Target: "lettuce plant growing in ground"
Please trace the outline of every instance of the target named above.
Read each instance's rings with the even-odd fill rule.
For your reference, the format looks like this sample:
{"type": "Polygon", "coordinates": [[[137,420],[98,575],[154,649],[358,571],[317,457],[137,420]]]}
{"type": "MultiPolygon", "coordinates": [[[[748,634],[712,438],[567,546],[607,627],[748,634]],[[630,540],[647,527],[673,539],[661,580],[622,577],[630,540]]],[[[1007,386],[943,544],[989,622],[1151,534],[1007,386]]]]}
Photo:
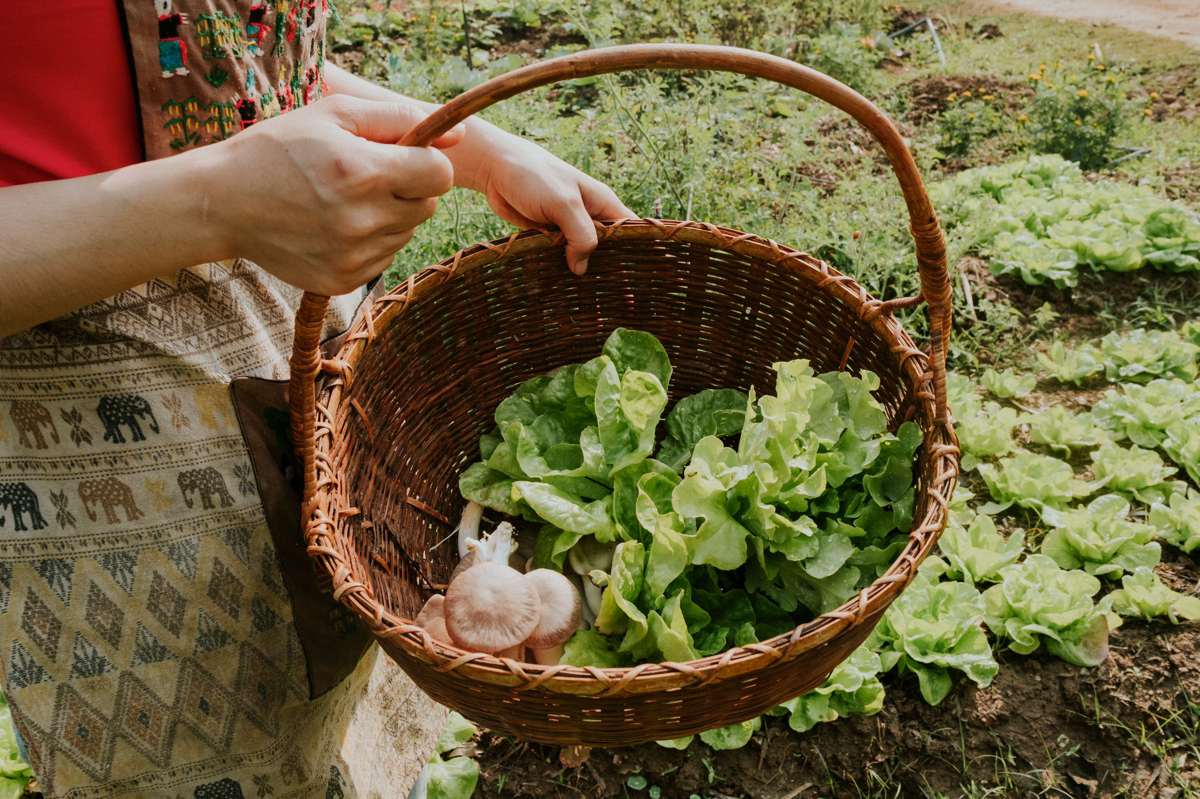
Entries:
{"type": "Polygon", "coordinates": [[[17,746],[15,733],[12,722],[11,712],[4,696],[0,692],[0,799],[18,799],[23,796],[33,776],[32,768],[21,756],[17,746]]]}
{"type": "Polygon", "coordinates": [[[1040,364],[1055,378],[1061,382],[1070,382],[1077,385],[1104,370],[1103,354],[1096,348],[1086,344],[1069,350],[1065,348],[1061,341],[1056,341],[1051,344],[1046,353],[1039,352],[1035,355],[1040,364]]]}
{"type": "Polygon", "coordinates": [[[1191,382],[1197,376],[1196,355],[1200,348],[1171,331],[1164,331],[1136,329],[1123,335],[1113,332],[1101,339],[1100,347],[1104,357],[1106,375],[1109,379],[1141,383],[1159,379],[1175,378],[1191,382]]]}
{"type": "Polygon", "coordinates": [[[1077,164],[1052,155],[1037,156],[1007,164],[968,170],[930,188],[949,237],[978,248],[991,259],[992,274],[1016,273],[1026,283],[1037,285],[1049,282],[1060,288],[1076,285],[1081,264],[1114,271],[1128,271],[1148,266],[1175,271],[1190,271],[1200,266],[1200,221],[1188,207],[1156,197],[1148,188],[1110,181],[1088,182],[1077,164]]]}
{"type": "Polygon", "coordinates": [[[1002,407],[994,402],[987,402],[979,407],[977,411],[956,417],[955,429],[963,455],[961,465],[964,470],[971,470],[978,467],[983,458],[1008,455],[1018,449],[1011,432],[1019,420],[1019,413],[1012,408],[1002,407]]]}
{"type": "Polygon", "coordinates": [[[1200,548],[1200,492],[1189,488],[1186,493],[1177,493],[1170,496],[1166,503],[1156,503],[1151,507],[1148,517],[1148,522],[1160,538],[1188,553],[1200,548]]]}
{"type": "Polygon", "coordinates": [[[879,652],[884,671],[897,667],[900,673],[912,672],[916,674],[922,696],[930,705],[937,705],[945,698],[953,684],[949,669],[961,670],[981,688],[989,685],[997,672],[998,666],[983,628],[983,600],[974,585],[956,581],[936,582],[919,574],[887,611],[872,632],[866,645],[879,652]]]}
{"type": "Polygon", "coordinates": [[[878,675],[883,671],[880,655],[864,644],[854,651],[851,656],[837,666],[822,685],[810,692],[780,705],[770,711],[770,715],[787,715],[789,727],[798,732],[806,732],[822,721],[830,721],[853,714],[873,715],[882,709],[885,691],[878,675]]]}
{"type": "Polygon", "coordinates": [[[1026,395],[1033,391],[1037,383],[1036,377],[1032,375],[1019,375],[1012,369],[1006,369],[1001,373],[991,368],[987,368],[981,376],[980,383],[987,391],[997,397],[1004,399],[1026,395]]]}
{"type": "Polygon", "coordinates": [[[1156,379],[1144,385],[1130,384],[1124,386],[1122,391],[1108,390],[1093,409],[1094,417],[1098,423],[1121,437],[1128,438],[1140,447],[1151,448],[1162,447],[1168,436],[1167,430],[1181,423],[1200,425],[1200,391],[1193,382],[1176,379],[1156,379]]]}
{"type": "Polygon", "coordinates": [[[1161,547],[1154,539],[1154,528],[1145,524],[1128,520],[1130,503],[1117,494],[1106,494],[1094,500],[1084,508],[1060,513],[1054,528],[1043,538],[1041,552],[1052,559],[1063,569],[1083,569],[1092,575],[1116,577],[1139,568],[1153,568],[1161,558],[1161,547]]]}
{"type": "Polygon", "coordinates": [[[1166,464],[1157,452],[1132,445],[1127,449],[1107,440],[1091,455],[1096,485],[1130,495],[1147,504],[1163,501],[1167,497],[1184,489],[1187,484],[1169,479],[1178,471],[1176,467],[1166,464]]]}
{"type": "Polygon", "coordinates": [[[1200,419],[1194,419],[1184,422],[1177,422],[1168,427],[1166,439],[1163,444],[1163,449],[1173,461],[1184,468],[1194,483],[1200,484],[1200,419]]]}
{"type": "Polygon", "coordinates": [[[1001,460],[998,465],[984,464],[977,467],[995,502],[985,504],[978,509],[982,513],[992,514],[1001,512],[1015,504],[1036,510],[1045,518],[1053,518],[1055,512],[1065,510],[1073,500],[1091,495],[1095,488],[1092,484],[1076,478],[1071,467],[1059,459],[1027,452],[1019,452],[1011,457],[1001,460]]]}
{"type": "Polygon", "coordinates": [[[449,715],[427,764],[422,778],[426,780],[425,796],[429,799],[469,799],[474,793],[479,778],[479,766],[476,760],[467,756],[455,756],[453,752],[472,738],[477,730],[473,724],[453,710],[449,715]]]}
{"type": "Polygon", "coordinates": [[[997,637],[1007,641],[1010,648],[1020,654],[1030,654],[1044,643],[1051,653],[1075,665],[1091,667],[1098,665],[1107,657],[1109,631],[1119,625],[1119,618],[1111,612],[1111,595],[1095,603],[1090,599],[1102,588],[1099,579],[1080,570],[1063,570],[1047,555],[1035,554],[1001,571],[1001,582],[985,590],[983,596],[985,624],[997,637]]]}
{"type": "Polygon", "coordinates": [[[1188,621],[1200,620],[1200,598],[1186,596],[1167,587],[1151,567],[1142,566],[1122,579],[1122,588],[1111,593],[1113,609],[1119,614],[1149,620],[1165,617],[1173,624],[1188,621]]]}
{"type": "Polygon", "coordinates": [[[1075,414],[1061,406],[1052,406],[1036,413],[1022,415],[1020,421],[1027,426],[1030,439],[1034,442],[1063,452],[1066,457],[1070,457],[1072,449],[1088,448],[1093,447],[1108,439],[1105,430],[1096,424],[1091,413],[1086,412],[1075,414]]]}
{"type": "Polygon", "coordinates": [[[962,581],[974,584],[999,581],[1001,569],[1018,561],[1024,552],[1024,530],[1019,530],[1006,539],[997,529],[991,516],[981,514],[974,517],[966,528],[952,516],[938,543],[939,555],[931,555],[922,563],[921,572],[929,576],[962,581]]]}

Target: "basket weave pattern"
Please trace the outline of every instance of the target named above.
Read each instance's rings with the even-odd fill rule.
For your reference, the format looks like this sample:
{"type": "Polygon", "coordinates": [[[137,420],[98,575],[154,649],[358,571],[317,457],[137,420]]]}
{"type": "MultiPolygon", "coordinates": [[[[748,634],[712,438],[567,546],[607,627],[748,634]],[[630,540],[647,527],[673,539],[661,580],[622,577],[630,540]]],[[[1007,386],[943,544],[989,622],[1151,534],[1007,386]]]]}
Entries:
{"type": "MultiPolygon", "coordinates": [[[[694,222],[631,219],[597,226],[600,243],[583,278],[568,274],[558,231],[530,231],[471,247],[424,271],[374,303],[333,359],[321,361],[316,345],[327,299],[307,294],[298,316],[291,399],[298,451],[306,463],[305,510],[307,547],[339,599],[363,620],[388,654],[431,696],[479,723],[522,739],[555,744],[620,745],[674,738],[746,720],[815,687],[867,637],[882,614],[906,586],[943,529],[957,474],[957,444],[945,403],[944,339],[949,323],[949,291],[941,235],[911,162],[889,122],[882,134],[866,116],[897,168],[913,220],[922,296],[885,303],[873,298],[859,284],[816,258],[748,233],[694,222]],[[479,457],[479,436],[492,428],[494,408],[526,379],[593,357],[616,326],[648,331],[664,343],[673,367],[668,404],[703,389],[732,387],[769,393],[774,384],[773,363],[804,357],[816,372],[872,370],[882,381],[877,396],[893,429],[906,419],[917,422],[926,437],[915,468],[917,497],[909,543],[883,576],[839,608],[778,637],[687,663],[646,664],[624,669],[544,667],[461,650],[434,640],[411,622],[426,599],[445,584],[457,558],[454,545],[434,546],[451,532],[463,505],[457,476],[479,457]],[[930,304],[932,359],[917,348],[890,311],[923,300],[930,304]],[[318,393],[312,379],[326,373],[318,393]]],[[[788,82],[838,97],[830,79],[780,59],[735,50],[737,70],[759,75],[759,61],[792,75],[788,82]]],[[[420,135],[424,142],[485,103],[464,95],[420,135]]],[[[660,46],[653,50],[709,63],[731,58],[728,48],[660,46]]],[[[643,49],[614,47],[618,64],[645,62],[643,49]]],[[[487,83],[475,93],[489,101],[517,92],[508,84],[488,93],[487,83]]],[[[586,63],[582,75],[602,71],[586,63]]]]}
{"type": "Polygon", "coordinates": [[[942,528],[955,474],[953,433],[937,421],[927,359],[882,306],[849,278],[816,259],[755,236],[698,223],[628,220],[598,227],[601,240],[585,279],[566,280],[561,234],[527,233],[464,250],[380,299],[353,331],[337,360],[322,364],[332,374],[316,407],[317,491],[306,534],[310,552],[333,581],[336,595],[364,619],[387,652],[432,696],[493,729],[552,743],[618,744],[668,738],[743,720],[820,684],[830,670],[864,640],[881,613],[907,583],[942,528]],[[882,378],[878,396],[894,425],[909,418],[918,421],[927,437],[913,531],[907,548],[883,577],[848,603],[787,635],[693,662],[608,670],[534,666],[461,651],[434,641],[410,622],[435,586],[444,584],[456,560],[453,546],[429,549],[448,534],[463,502],[457,491],[457,475],[478,457],[478,436],[491,427],[492,409],[524,380],[597,353],[610,331],[619,326],[648,330],[664,343],[674,368],[669,402],[708,387],[770,388],[772,362],[807,356],[817,372],[871,370],[882,378]],[[671,717],[672,706],[693,705],[697,718],[671,717]],[[580,722],[582,729],[550,720],[556,716],[580,722]]]}

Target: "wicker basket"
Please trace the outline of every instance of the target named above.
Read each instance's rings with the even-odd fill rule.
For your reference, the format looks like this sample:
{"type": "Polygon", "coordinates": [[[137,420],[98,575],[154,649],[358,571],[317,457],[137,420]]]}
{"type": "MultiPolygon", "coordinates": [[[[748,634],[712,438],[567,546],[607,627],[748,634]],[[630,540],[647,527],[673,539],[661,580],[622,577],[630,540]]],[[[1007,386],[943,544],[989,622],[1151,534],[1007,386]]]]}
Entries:
{"type": "Polygon", "coordinates": [[[944,529],[947,504],[956,480],[958,451],[945,400],[945,342],[950,320],[950,294],[942,235],[910,154],[890,121],[863,97],[820,73],[773,56],[733,48],[679,45],[638,45],[587,51],[519,69],[464,93],[423,122],[403,143],[422,145],[494,101],[549,82],[622,70],[659,68],[721,70],[764,77],[805,91],[848,112],[880,140],[901,185],[911,217],[921,280],[921,296],[885,303],[816,258],[750,234],[702,223],[631,219],[597,226],[600,242],[582,279],[569,275],[559,232],[529,231],[471,247],[418,274],[374,303],[333,359],[321,360],[317,344],[328,298],[306,294],[297,318],[291,397],[297,449],[306,463],[304,520],[308,549],[340,600],[366,624],[385,650],[431,697],[491,729],[539,743],[609,746],[674,738],[744,721],[815,687],[864,640],[944,529]],[[464,651],[436,642],[410,621],[437,586],[444,584],[457,557],[453,547],[429,548],[451,531],[464,503],[457,491],[458,475],[478,457],[478,437],[491,426],[495,406],[526,379],[594,356],[616,326],[650,331],[664,343],[674,368],[669,403],[703,388],[773,386],[772,362],[807,357],[817,372],[873,370],[882,380],[877,394],[893,425],[912,418],[926,434],[918,463],[915,519],[907,546],[885,574],[843,606],[776,638],[695,661],[610,669],[537,666],[464,651]],[[932,330],[928,357],[915,346],[890,311],[927,301],[932,330]]]}

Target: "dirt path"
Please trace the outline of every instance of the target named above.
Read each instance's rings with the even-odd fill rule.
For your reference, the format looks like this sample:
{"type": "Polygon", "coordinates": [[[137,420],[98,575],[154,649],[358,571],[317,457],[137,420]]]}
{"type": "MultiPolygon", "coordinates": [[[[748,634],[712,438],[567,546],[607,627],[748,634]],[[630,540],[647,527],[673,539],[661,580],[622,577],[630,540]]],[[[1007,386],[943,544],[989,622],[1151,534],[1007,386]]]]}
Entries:
{"type": "Polygon", "coordinates": [[[1164,36],[1184,42],[1193,47],[1200,48],[1200,0],[985,0],[977,5],[1001,12],[1018,12],[1078,21],[1096,25],[1115,25],[1142,32],[1164,36]]]}

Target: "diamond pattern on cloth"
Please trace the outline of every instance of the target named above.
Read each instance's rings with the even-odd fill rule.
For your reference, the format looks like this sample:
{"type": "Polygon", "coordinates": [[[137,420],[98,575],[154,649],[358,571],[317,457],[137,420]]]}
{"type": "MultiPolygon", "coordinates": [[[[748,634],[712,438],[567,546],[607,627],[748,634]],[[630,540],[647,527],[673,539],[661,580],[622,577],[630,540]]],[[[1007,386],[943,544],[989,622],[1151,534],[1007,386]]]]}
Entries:
{"type": "MultiPolygon", "coordinates": [[[[290,323],[299,294],[247,262],[193,267],[0,341],[0,491],[12,506],[0,526],[0,654],[14,721],[28,744],[39,786],[54,799],[170,799],[210,795],[325,797],[335,768],[344,797],[405,795],[441,726],[441,711],[374,647],[348,678],[317,699],[310,698],[308,664],[257,486],[230,397],[228,375],[283,378],[291,341],[290,323]],[[378,775],[360,763],[378,736],[400,736],[390,751],[407,753],[378,775]],[[13,403],[34,419],[53,419],[57,436],[43,423],[41,440],[13,429],[13,403]],[[410,729],[382,731],[379,720],[393,716],[399,700],[419,724],[410,729]]],[[[338,299],[331,318],[343,325],[355,302],[338,299]]]]}

